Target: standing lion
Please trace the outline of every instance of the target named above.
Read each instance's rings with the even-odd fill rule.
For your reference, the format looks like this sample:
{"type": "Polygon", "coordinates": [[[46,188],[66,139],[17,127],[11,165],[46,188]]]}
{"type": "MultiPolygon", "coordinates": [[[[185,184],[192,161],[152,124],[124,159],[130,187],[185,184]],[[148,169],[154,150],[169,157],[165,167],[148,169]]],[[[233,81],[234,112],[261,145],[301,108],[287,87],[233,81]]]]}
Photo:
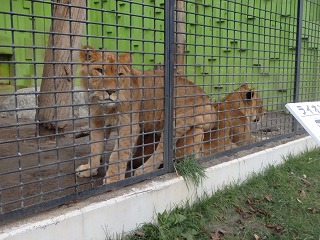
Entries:
{"type": "MultiPolygon", "coordinates": [[[[84,51],[79,54],[83,64],[81,68],[82,86],[89,91],[90,113],[91,137],[91,157],[87,164],[79,166],[76,171],[79,177],[88,177],[97,174],[97,170],[104,147],[104,138],[109,138],[111,129],[103,130],[104,126],[118,126],[118,140],[109,159],[108,168],[104,183],[110,183],[124,179],[128,161],[132,159],[133,150],[141,133],[156,132],[160,134],[160,141],[151,157],[135,171],[135,175],[150,172],[158,168],[163,161],[163,145],[164,138],[163,134],[164,124],[164,71],[158,70],[141,72],[131,67],[131,54],[122,54],[118,56],[114,53],[98,51],[90,47],[84,47],[84,51]]],[[[204,93],[203,89],[183,77],[174,77],[174,84],[174,133],[174,138],[190,144],[181,149],[183,155],[188,155],[200,152],[204,134],[215,126],[217,118],[216,110],[212,104],[210,98],[204,93]]]]}

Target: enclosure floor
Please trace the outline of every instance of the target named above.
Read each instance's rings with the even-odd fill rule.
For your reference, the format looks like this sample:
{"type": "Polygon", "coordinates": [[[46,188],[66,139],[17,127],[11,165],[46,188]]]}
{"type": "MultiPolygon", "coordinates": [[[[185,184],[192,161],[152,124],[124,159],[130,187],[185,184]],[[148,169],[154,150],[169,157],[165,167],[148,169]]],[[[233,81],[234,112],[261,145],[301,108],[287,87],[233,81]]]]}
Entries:
{"type": "MultiPolygon", "coordinates": [[[[97,176],[90,178],[77,178],[75,175],[75,169],[81,164],[86,162],[90,153],[89,136],[75,139],[73,134],[68,133],[61,137],[51,140],[47,138],[43,138],[39,139],[35,138],[36,126],[31,120],[23,119],[19,119],[19,125],[16,125],[16,119],[0,118],[0,158],[0,198],[2,205],[1,211],[6,212],[47,201],[56,199],[88,189],[102,184],[102,179],[105,173],[105,168],[100,168],[97,176]]],[[[254,136],[258,142],[262,140],[290,132],[291,126],[291,116],[279,112],[273,113],[269,112],[261,124],[253,124],[252,130],[255,131],[254,136]]],[[[115,142],[111,140],[106,143],[106,148],[104,159],[108,159],[109,155],[112,150],[115,142]]],[[[87,125],[87,121],[81,120],[77,120],[74,124],[74,130],[79,131],[81,127],[87,125]]],[[[72,130],[69,125],[65,132],[72,130]]],[[[115,133],[110,137],[116,137],[115,133]]]]}
{"type": "MultiPolygon", "coordinates": [[[[24,207],[45,201],[55,199],[102,184],[103,169],[99,170],[98,176],[91,178],[77,178],[74,173],[77,166],[87,161],[90,152],[89,137],[74,139],[73,133],[51,140],[45,137],[39,140],[34,137],[36,130],[35,124],[23,126],[19,126],[17,132],[16,119],[0,118],[0,126],[6,126],[6,129],[1,129],[0,146],[0,181],[1,187],[0,198],[3,205],[1,210],[5,212],[24,207]]],[[[110,140],[106,146],[106,153],[110,152],[115,144],[110,140]]],[[[81,126],[87,125],[82,121],[78,121],[75,125],[79,130],[81,126]]],[[[20,119],[19,123],[27,123],[31,120],[20,119]]]]}

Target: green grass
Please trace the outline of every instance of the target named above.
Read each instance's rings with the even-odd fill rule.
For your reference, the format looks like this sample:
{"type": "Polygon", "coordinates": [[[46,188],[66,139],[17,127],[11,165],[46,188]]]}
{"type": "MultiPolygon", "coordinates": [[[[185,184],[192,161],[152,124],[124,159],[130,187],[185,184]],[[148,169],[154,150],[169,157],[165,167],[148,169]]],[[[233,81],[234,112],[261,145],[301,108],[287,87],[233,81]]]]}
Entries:
{"type": "Polygon", "coordinates": [[[141,239],[161,240],[190,239],[257,239],[319,239],[320,231],[320,148],[294,157],[290,155],[284,165],[276,167],[269,167],[263,174],[254,176],[249,180],[239,186],[230,186],[222,191],[218,191],[211,197],[206,198],[191,206],[187,205],[182,208],[176,208],[169,212],[165,212],[157,215],[157,224],[146,223],[130,235],[119,237],[119,239],[128,239],[132,240],[141,239]]]}
{"type": "Polygon", "coordinates": [[[198,187],[202,181],[202,179],[206,177],[204,168],[197,161],[194,156],[184,158],[182,161],[176,162],[174,164],[175,169],[177,173],[177,174],[183,177],[188,188],[190,183],[196,185],[194,186],[198,187]]]}

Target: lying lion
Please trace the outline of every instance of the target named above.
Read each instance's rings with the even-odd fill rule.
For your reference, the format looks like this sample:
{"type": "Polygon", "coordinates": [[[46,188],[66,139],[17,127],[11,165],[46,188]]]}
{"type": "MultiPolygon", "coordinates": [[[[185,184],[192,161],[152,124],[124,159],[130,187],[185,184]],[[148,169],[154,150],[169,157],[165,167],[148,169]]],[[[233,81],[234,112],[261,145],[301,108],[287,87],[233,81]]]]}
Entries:
{"type": "Polygon", "coordinates": [[[218,110],[218,125],[217,129],[204,134],[204,142],[202,151],[204,156],[219,152],[224,151],[236,146],[242,146],[250,143],[254,140],[250,132],[250,122],[257,122],[261,120],[266,111],[263,107],[261,98],[255,89],[251,88],[248,84],[243,84],[220,101],[212,105],[218,110]],[[220,136],[224,136],[223,141],[216,139],[220,136]],[[223,145],[220,145],[222,141],[223,145]]]}
{"type": "MultiPolygon", "coordinates": [[[[262,103],[262,99],[254,88],[252,88],[247,84],[242,84],[241,86],[229,94],[218,102],[213,104],[214,108],[218,110],[218,116],[217,123],[213,124],[213,128],[204,134],[204,137],[200,153],[197,154],[197,158],[224,151],[229,150],[238,146],[242,146],[254,142],[254,137],[251,136],[250,123],[253,122],[257,122],[261,121],[266,111],[263,107],[262,103]]],[[[177,141],[175,155],[175,159],[182,159],[186,156],[186,152],[192,152],[184,149],[193,145],[193,140],[191,136],[185,136],[177,141]]],[[[144,141],[149,144],[148,146],[144,146],[144,152],[151,155],[153,151],[153,145],[150,146],[151,137],[147,136],[144,141]]],[[[141,149],[138,156],[142,155],[141,149]]]]}
{"type": "MultiPolygon", "coordinates": [[[[135,171],[135,175],[150,172],[158,168],[163,161],[164,99],[164,72],[160,70],[141,72],[131,67],[131,54],[123,54],[117,57],[115,53],[97,51],[90,47],[84,47],[86,50],[80,52],[80,58],[83,63],[81,68],[82,86],[90,91],[89,99],[90,105],[90,126],[93,130],[91,132],[91,157],[87,164],[79,166],[76,170],[79,177],[87,177],[96,175],[100,162],[101,155],[104,149],[104,140],[109,138],[111,128],[103,129],[104,125],[118,127],[119,138],[109,159],[108,169],[104,183],[109,183],[124,179],[128,161],[132,159],[133,150],[136,145],[138,137],[141,133],[152,132],[160,132],[160,141],[151,157],[140,167],[135,171]]],[[[209,98],[199,86],[182,77],[175,77],[174,102],[175,108],[173,113],[174,117],[173,126],[175,130],[173,134],[176,139],[186,138],[192,144],[183,148],[183,154],[187,155],[200,152],[201,144],[205,133],[216,125],[217,117],[216,111],[209,98]]]]}

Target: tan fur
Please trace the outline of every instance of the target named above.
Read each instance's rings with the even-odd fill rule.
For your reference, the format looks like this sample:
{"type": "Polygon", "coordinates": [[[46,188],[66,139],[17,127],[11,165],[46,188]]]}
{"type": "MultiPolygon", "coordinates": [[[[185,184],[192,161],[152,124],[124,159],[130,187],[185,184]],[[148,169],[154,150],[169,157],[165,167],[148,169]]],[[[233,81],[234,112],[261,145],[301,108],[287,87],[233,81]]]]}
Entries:
{"type": "Polygon", "coordinates": [[[210,154],[227,150],[235,146],[242,146],[251,142],[253,138],[251,137],[250,130],[250,122],[256,122],[261,120],[266,111],[263,107],[261,98],[255,89],[251,88],[248,84],[244,84],[217,103],[213,104],[218,111],[218,128],[205,134],[204,136],[203,155],[210,155],[210,154]],[[218,136],[224,136],[222,141],[217,140],[218,136]]]}
{"type": "MultiPolygon", "coordinates": [[[[99,130],[103,125],[118,126],[119,139],[109,159],[106,182],[110,183],[124,179],[127,163],[132,157],[132,150],[137,143],[137,139],[141,132],[152,132],[159,131],[161,134],[159,143],[151,157],[139,168],[135,171],[135,175],[149,172],[158,168],[163,161],[163,145],[164,137],[162,133],[164,126],[164,72],[160,70],[142,72],[130,67],[131,59],[130,54],[123,54],[118,57],[114,53],[97,51],[89,47],[85,47],[86,51],[81,52],[80,57],[83,64],[81,69],[82,85],[85,89],[90,89],[89,101],[93,104],[90,108],[90,122],[91,128],[96,130],[91,131],[91,152],[92,156],[88,163],[77,168],[78,176],[85,177],[97,174],[97,169],[100,164],[100,156],[104,149],[104,139],[108,139],[110,131],[99,130]],[[105,117],[98,115],[109,114],[105,117]]],[[[203,90],[192,82],[182,77],[175,77],[174,106],[174,126],[175,130],[173,134],[176,139],[180,139],[184,136],[194,143],[198,143],[183,148],[181,154],[186,155],[200,152],[203,133],[209,131],[216,124],[217,116],[215,109],[210,100],[203,90]]]]}
{"type": "MultiPolygon", "coordinates": [[[[229,94],[219,102],[213,104],[214,108],[218,110],[218,123],[211,126],[214,127],[204,134],[203,143],[201,150],[202,150],[198,157],[205,156],[215,153],[228,150],[238,146],[242,146],[251,142],[253,138],[251,137],[250,130],[250,122],[260,121],[266,112],[262,105],[262,100],[256,90],[252,88],[248,84],[244,84],[229,94]]],[[[176,159],[183,158],[186,153],[191,151],[187,149],[194,144],[194,137],[186,135],[177,141],[176,147],[177,149],[175,155],[176,159]]],[[[152,151],[151,147],[145,147],[145,151],[149,153],[152,151]]]]}

